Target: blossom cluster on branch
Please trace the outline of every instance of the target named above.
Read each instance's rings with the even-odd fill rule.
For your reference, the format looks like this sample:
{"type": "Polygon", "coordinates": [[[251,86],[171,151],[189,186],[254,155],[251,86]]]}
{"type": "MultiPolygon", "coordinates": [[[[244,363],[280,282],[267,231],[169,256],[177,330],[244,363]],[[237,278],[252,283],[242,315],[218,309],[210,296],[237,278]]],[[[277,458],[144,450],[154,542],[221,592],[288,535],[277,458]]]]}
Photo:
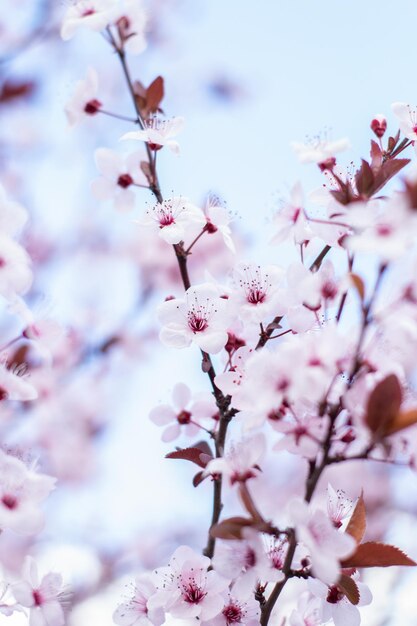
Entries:
{"type": "MultiPolygon", "coordinates": [[[[414,444],[417,420],[417,397],[413,390],[417,328],[416,238],[417,234],[417,177],[403,153],[417,145],[416,112],[403,102],[391,105],[401,130],[390,135],[385,115],[376,115],[370,124],[370,153],[355,168],[340,165],[339,154],[350,149],[349,141],[319,136],[291,145],[301,163],[315,165],[323,177],[323,186],[307,194],[297,181],[274,215],[268,235],[272,258],[281,249],[289,250],[288,263],[264,263],[242,257],[233,214],[212,194],[202,203],[187,196],[187,189],[165,194],[158,172],[159,160],[179,156],[183,116],[164,116],[164,79],[158,75],[147,88],[130,70],[129,55],[142,53],[146,45],[147,15],[139,0],[79,0],[66,11],[60,32],[63,40],[72,39],[80,29],[100,33],[111,55],[117,58],[132,111],[129,115],[108,109],[97,70],[90,66],[64,108],[72,128],[103,116],[132,125],[112,146],[97,149],[94,156],[99,176],[91,182],[91,192],[99,202],[111,202],[118,211],[136,212],[131,227],[141,233],[138,260],[142,270],[145,297],[153,279],[168,292],[156,308],[160,343],[174,350],[194,349],[196,366],[207,377],[207,391],[191,389],[192,382],[173,380],[172,402],[156,405],[149,416],[166,444],[185,436],[188,444],[167,451],[167,463],[184,459],[194,466],[195,502],[210,484],[213,514],[207,522],[205,546],[178,545],[168,562],[151,571],[138,571],[131,594],[116,607],[112,619],[120,626],[159,626],[170,623],[222,626],[288,623],[292,626],[355,626],[361,623],[360,608],[372,602],[371,591],[362,579],[363,569],[417,565],[402,549],[383,540],[365,539],[369,496],[361,483],[352,480],[349,494],[325,477],[330,469],[355,463],[416,467],[414,444]],[[272,495],[261,482],[265,468],[285,455],[293,455],[299,477],[296,489],[284,489],[279,508],[271,506],[272,495]],[[297,597],[290,608],[279,601],[292,586],[297,597]],[[224,265],[225,280],[214,277],[216,262],[224,265]],[[323,483],[328,485],[325,499],[319,496],[323,483]]],[[[51,320],[39,320],[24,299],[32,281],[31,259],[17,237],[28,219],[24,209],[4,196],[0,198],[0,293],[21,331],[1,348],[0,401],[31,404],[27,411],[38,423],[31,439],[44,453],[47,467],[60,479],[83,469],[72,464],[62,434],[67,432],[80,459],[87,459],[93,433],[100,428],[83,405],[78,379],[63,392],[66,407],[80,417],[78,425],[57,424],[50,416],[60,406],[53,394],[57,377],[71,377],[74,367],[88,362],[89,352],[51,320]]],[[[0,530],[35,536],[43,526],[42,504],[55,486],[55,480],[14,448],[0,450],[0,530]]],[[[60,573],[48,572],[40,579],[33,559],[28,556],[20,573],[5,580],[0,603],[0,613],[28,612],[31,626],[62,626],[69,601],[60,573]]],[[[103,385],[105,366],[87,373],[89,381],[103,385]]],[[[121,337],[114,335],[96,349],[104,354],[121,337]]]]}

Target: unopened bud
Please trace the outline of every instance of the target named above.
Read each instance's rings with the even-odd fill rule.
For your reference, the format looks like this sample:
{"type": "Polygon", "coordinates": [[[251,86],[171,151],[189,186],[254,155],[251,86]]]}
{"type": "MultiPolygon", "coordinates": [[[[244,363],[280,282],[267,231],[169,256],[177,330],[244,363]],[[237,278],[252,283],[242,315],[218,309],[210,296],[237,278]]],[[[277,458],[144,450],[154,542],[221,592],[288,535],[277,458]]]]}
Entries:
{"type": "Polygon", "coordinates": [[[370,127],[375,134],[378,138],[382,138],[387,128],[387,121],[384,115],[383,114],[379,114],[375,116],[371,122],[370,127]]]}
{"type": "Polygon", "coordinates": [[[323,161],[317,164],[319,168],[322,172],[327,170],[332,171],[334,168],[336,164],[336,160],[334,157],[330,157],[323,161]]]}

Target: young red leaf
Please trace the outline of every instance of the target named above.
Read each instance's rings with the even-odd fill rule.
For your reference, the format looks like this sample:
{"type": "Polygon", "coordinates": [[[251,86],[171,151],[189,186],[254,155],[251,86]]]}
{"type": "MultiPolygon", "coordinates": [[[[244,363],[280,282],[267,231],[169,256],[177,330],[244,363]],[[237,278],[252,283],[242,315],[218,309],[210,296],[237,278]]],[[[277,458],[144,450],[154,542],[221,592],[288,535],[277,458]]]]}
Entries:
{"type": "Polygon", "coordinates": [[[371,157],[371,167],[374,172],[377,171],[381,167],[382,163],[382,152],[380,147],[376,141],[372,140],[371,141],[371,149],[370,153],[371,157]]]}
{"type": "Polygon", "coordinates": [[[410,161],[410,159],[389,159],[382,165],[380,169],[375,175],[375,179],[374,184],[372,188],[372,195],[378,191],[392,178],[407,165],[410,161]]]}
{"type": "Polygon", "coordinates": [[[192,482],[194,487],[196,487],[204,481],[208,476],[204,475],[204,471],[200,471],[193,477],[193,481],[192,482]]]}
{"type": "Polygon", "coordinates": [[[158,111],[161,102],[164,96],[164,81],[162,77],[158,76],[149,86],[146,91],[146,97],[147,107],[148,111],[152,113],[158,111]]]}
{"type": "Polygon", "coordinates": [[[417,566],[416,562],[410,558],[398,548],[392,545],[375,542],[367,542],[358,546],[356,552],[341,563],[342,568],[349,567],[359,568],[368,567],[408,566],[417,566]]]}
{"type": "Polygon", "coordinates": [[[353,284],[360,297],[361,301],[363,301],[365,296],[365,286],[363,281],[361,277],[355,273],[351,273],[350,272],[349,277],[353,284]]]}
{"type": "Polygon", "coordinates": [[[417,409],[408,409],[410,410],[403,411],[397,414],[394,421],[391,425],[387,431],[387,436],[409,427],[417,423],[417,409]]]}
{"type": "Polygon", "coordinates": [[[373,433],[384,436],[391,426],[399,412],[402,400],[402,388],[396,375],[391,374],[378,383],[369,396],[365,418],[365,423],[373,433]]]}
{"type": "Polygon", "coordinates": [[[210,535],[215,538],[236,540],[240,540],[243,538],[242,534],[242,530],[253,525],[254,523],[252,519],[237,516],[235,517],[229,518],[212,526],[210,530],[210,535]]]}
{"type": "Polygon", "coordinates": [[[352,536],[358,544],[362,541],[366,528],[366,516],[365,505],[363,497],[363,493],[359,497],[355,507],[349,521],[345,532],[352,536]]]}
{"type": "Polygon", "coordinates": [[[210,448],[206,442],[201,442],[193,447],[186,448],[177,450],[173,452],[167,454],[165,458],[176,459],[188,460],[195,464],[204,469],[207,465],[209,461],[213,458],[210,448]]]}
{"type": "Polygon", "coordinates": [[[356,172],[355,179],[358,192],[362,195],[368,197],[372,196],[372,192],[374,185],[374,174],[369,164],[366,160],[362,159],[362,164],[360,169],[356,172]]]}
{"type": "Polygon", "coordinates": [[[356,605],[358,604],[360,599],[360,595],[358,587],[354,579],[349,576],[342,574],[338,580],[337,585],[340,589],[345,595],[351,604],[356,605]]]}

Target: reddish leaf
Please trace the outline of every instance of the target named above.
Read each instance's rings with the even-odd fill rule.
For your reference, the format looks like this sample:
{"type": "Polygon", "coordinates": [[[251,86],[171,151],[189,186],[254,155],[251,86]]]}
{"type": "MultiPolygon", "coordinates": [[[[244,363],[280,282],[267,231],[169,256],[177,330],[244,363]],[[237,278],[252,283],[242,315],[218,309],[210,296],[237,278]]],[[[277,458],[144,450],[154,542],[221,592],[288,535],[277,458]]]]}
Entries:
{"type": "Polygon", "coordinates": [[[371,166],[374,171],[378,171],[382,164],[382,152],[380,147],[377,142],[371,140],[371,149],[370,153],[371,157],[371,166]]]}
{"type": "Polygon", "coordinates": [[[246,485],[247,484],[241,484],[239,488],[239,494],[246,509],[253,519],[255,521],[258,523],[265,523],[262,517],[258,511],[254,502],[246,485]]]}
{"type": "Polygon", "coordinates": [[[253,520],[237,516],[235,517],[229,518],[219,523],[212,526],[210,530],[210,535],[215,538],[225,539],[240,540],[243,538],[242,532],[244,528],[253,526],[253,520]]]}
{"type": "Polygon", "coordinates": [[[366,528],[366,514],[365,505],[362,492],[361,493],[351,516],[345,532],[352,536],[358,544],[362,541],[366,528]]]}
{"type": "Polygon", "coordinates": [[[355,179],[358,192],[362,195],[369,197],[372,195],[372,191],[374,186],[374,174],[369,164],[366,160],[362,159],[362,164],[360,169],[356,172],[355,179]]]}
{"type": "Polygon", "coordinates": [[[358,546],[356,552],[351,556],[344,560],[341,564],[342,568],[349,567],[359,568],[368,567],[408,566],[416,566],[417,563],[409,557],[397,547],[391,545],[375,542],[367,542],[358,546]]]}
{"type": "Polygon", "coordinates": [[[388,159],[381,167],[377,174],[376,172],[374,184],[372,188],[372,194],[374,194],[378,191],[392,178],[407,165],[410,161],[410,159],[388,159]]]}
{"type": "Polygon", "coordinates": [[[167,454],[165,458],[187,460],[195,464],[204,469],[207,465],[209,461],[213,458],[210,448],[206,442],[201,442],[193,447],[186,448],[177,450],[173,452],[167,454]]]}
{"type": "Polygon", "coordinates": [[[400,410],[402,399],[402,391],[401,386],[396,375],[391,374],[377,384],[371,393],[368,400],[365,421],[367,425],[372,432],[381,436],[384,436],[391,426],[400,410]]]}
{"type": "Polygon", "coordinates": [[[153,185],[153,176],[151,168],[148,162],[146,161],[141,161],[140,166],[141,169],[148,181],[151,186],[153,185]]]}
{"type": "Polygon", "coordinates": [[[7,104],[13,100],[30,97],[33,93],[36,87],[35,83],[30,81],[26,82],[18,82],[6,81],[3,85],[0,91],[0,104],[7,104]]]}
{"type": "Polygon", "coordinates": [[[164,79],[159,75],[149,86],[146,91],[146,104],[148,112],[158,112],[160,104],[164,96],[164,79]]]}
{"type": "Polygon", "coordinates": [[[361,277],[355,273],[351,273],[350,272],[349,277],[353,283],[354,286],[360,297],[361,301],[363,301],[365,296],[365,286],[363,281],[361,277]]]}
{"type": "Polygon", "coordinates": [[[204,481],[208,476],[204,475],[204,473],[203,471],[199,471],[193,478],[193,486],[196,487],[204,481]]]}
{"type": "Polygon", "coordinates": [[[337,585],[340,589],[345,595],[351,604],[356,605],[358,604],[360,599],[360,595],[358,587],[354,579],[349,576],[342,574],[338,580],[337,585]]]}
{"type": "Polygon", "coordinates": [[[417,409],[408,409],[410,410],[403,411],[397,414],[394,421],[388,429],[386,433],[390,435],[409,427],[417,423],[417,409]]]}

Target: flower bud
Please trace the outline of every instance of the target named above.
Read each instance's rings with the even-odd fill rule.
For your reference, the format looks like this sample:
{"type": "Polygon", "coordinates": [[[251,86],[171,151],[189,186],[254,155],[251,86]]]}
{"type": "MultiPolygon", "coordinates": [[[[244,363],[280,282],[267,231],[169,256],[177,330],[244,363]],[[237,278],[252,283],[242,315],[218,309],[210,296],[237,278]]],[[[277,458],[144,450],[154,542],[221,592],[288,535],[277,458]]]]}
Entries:
{"type": "Polygon", "coordinates": [[[370,127],[375,134],[378,138],[382,138],[387,128],[387,121],[384,115],[380,114],[379,114],[375,116],[371,122],[370,127]]]}

